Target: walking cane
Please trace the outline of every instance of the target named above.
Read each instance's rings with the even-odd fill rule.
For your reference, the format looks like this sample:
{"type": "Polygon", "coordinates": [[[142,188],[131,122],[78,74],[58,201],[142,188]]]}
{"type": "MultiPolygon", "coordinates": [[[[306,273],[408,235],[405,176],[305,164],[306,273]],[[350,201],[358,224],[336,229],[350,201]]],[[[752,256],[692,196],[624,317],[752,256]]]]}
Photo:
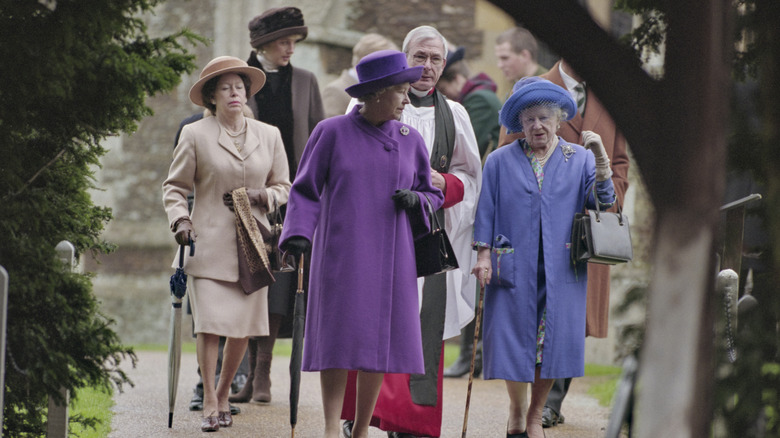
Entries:
{"type": "Polygon", "coordinates": [[[485,286],[481,284],[476,317],[475,328],[471,360],[467,393],[465,408],[463,428],[461,438],[466,438],[467,434],[468,416],[473,382],[475,365],[475,358],[477,350],[478,339],[480,331],[481,322],[485,290],[485,286]]]}

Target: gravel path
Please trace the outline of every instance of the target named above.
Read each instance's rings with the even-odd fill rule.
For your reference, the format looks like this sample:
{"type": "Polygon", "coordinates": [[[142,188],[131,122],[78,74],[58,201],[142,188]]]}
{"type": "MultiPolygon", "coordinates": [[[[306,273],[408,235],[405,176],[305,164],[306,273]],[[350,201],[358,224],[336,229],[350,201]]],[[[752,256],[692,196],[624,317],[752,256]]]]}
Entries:
{"type": "MultiPolygon", "coordinates": [[[[135,385],[114,396],[115,403],[110,438],[164,437],[204,436],[200,431],[200,412],[189,412],[188,407],[193,387],[197,380],[195,354],[183,353],[179,387],[172,429],[167,428],[168,410],[167,387],[167,352],[138,352],[138,367],[128,372],[135,385]]],[[[234,427],[222,429],[211,436],[232,437],[290,437],[288,392],[289,388],[288,357],[274,359],[272,366],[272,402],[268,404],[239,404],[243,412],[234,417],[234,427]]],[[[565,424],[545,430],[547,438],[600,438],[604,436],[609,415],[609,409],[600,405],[585,393],[588,382],[584,379],[574,379],[564,405],[565,424]]],[[[508,402],[504,382],[474,379],[468,427],[469,437],[504,437],[508,402]]],[[[320,437],[323,425],[318,373],[302,373],[298,420],[294,435],[299,438],[320,437]]],[[[464,377],[459,379],[445,379],[444,393],[445,397],[442,437],[461,437],[468,379],[464,377]]],[[[369,437],[384,438],[387,434],[372,427],[369,437]]]]}

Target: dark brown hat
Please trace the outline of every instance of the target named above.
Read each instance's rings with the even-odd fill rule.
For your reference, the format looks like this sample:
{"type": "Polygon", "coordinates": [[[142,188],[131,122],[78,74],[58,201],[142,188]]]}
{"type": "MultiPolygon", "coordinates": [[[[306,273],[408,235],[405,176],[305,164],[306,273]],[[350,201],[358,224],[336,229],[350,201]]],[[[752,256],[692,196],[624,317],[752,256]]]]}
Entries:
{"type": "Polygon", "coordinates": [[[302,12],[297,7],[281,7],[267,10],[251,20],[248,26],[250,33],[250,43],[253,48],[257,48],[269,42],[286,36],[298,34],[303,36],[300,40],[306,39],[308,30],[304,23],[302,12]]]}

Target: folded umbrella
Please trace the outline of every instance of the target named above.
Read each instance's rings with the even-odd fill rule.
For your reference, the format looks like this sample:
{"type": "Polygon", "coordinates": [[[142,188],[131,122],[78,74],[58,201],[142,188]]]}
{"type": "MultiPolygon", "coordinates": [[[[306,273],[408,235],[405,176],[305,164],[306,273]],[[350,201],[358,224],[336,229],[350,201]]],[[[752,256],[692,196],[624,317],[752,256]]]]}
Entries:
{"type": "Polygon", "coordinates": [[[298,268],[298,288],[295,295],[293,325],[292,338],[293,340],[289,371],[291,384],[289,400],[290,404],[290,413],[291,437],[295,438],[295,427],[297,423],[297,415],[299,395],[302,357],[302,351],[303,335],[305,323],[305,305],[303,285],[304,259],[304,255],[301,253],[298,268]]]}
{"type": "MultiPolygon", "coordinates": [[[[179,251],[179,266],[174,274],[170,277],[170,285],[172,304],[172,310],[171,314],[168,365],[168,388],[169,408],[168,427],[172,428],[172,423],[178,385],[181,356],[181,315],[183,298],[186,294],[187,282],[187,276],[183,269],[184,251],[184,245],[181,245],[179,251]]],[[[195,244],[190,240],[189,244],[190,248],[190,256],[194,256],[195,244]]]]}

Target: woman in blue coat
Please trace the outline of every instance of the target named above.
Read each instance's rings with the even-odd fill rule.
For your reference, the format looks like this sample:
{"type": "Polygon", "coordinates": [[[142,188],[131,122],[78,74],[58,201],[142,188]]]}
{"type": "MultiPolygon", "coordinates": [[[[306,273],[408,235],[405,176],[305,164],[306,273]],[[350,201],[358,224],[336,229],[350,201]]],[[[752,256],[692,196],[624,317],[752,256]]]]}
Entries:
{"type": "Polygon", "coordinates": [[[505,379],[511,403],[506,437],[543,437],[541,418],[545,401],[554,379],[583,376],[584,371],[585,314],[587,271],[584,263],[573,265],[570,256],[570,239],[573,216],[585,207],[595,208],[592,186],[602,205],[611,206],[615,199],[608,159],[599,136],[591,132],[582,133],[589,150],[581,146],[568,143],[556,135],[560,123],[573,117],[578,108],[568,91],[544,79],[533,77],[520,80],[499,114],[501,123],[513,132],[524,132],[525,137],[495,151],[487,159],[483,172],[483,184],[475,219],[474,236],[478,259],[472,271],[486,288],[484,316],[483,365],[484,379],[505,379]],[[526,405],[526,382],[532,382],[531,403],[526,405]]]}
{"type": "Polygon", "coordinates": [[[366,56],[356,66],[360,82],[345,90],[362,102],[348,114],[324,120],[314,130],[305,148],[291,193],[280,246],[292,254],[301,254],[312,248],[308,304],[302,370],[320,371],[325,421],[325,437],[339,437],[340,418],[349,370],[357,370],[356,417],[352,437],[366,437],[384,373],[423,373],[423,363],[413,238],[429,231],[425,203],[430,202],[434,211],[443,204],[443,195],[432,183],[427,150],[421,134],[398,120],[407,103],[410,84],[420,79],[422,67],[408,67],[405,54],[385,49],[366,56]]]}

